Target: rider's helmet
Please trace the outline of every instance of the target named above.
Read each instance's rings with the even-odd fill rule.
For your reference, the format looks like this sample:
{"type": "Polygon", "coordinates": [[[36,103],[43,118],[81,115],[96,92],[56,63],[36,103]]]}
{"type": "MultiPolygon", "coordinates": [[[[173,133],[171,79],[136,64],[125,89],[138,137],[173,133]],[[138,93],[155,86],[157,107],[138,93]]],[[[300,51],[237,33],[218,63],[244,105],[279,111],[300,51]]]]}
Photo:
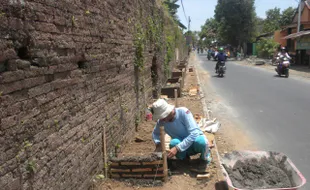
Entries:
{"type": "Polygon", "coordinates": [[[222,47],[220,47],[219,50],[219,52],[223,53],[224,52],[224,48],[222,47]]]}
{"type": "Polygon", "coordinates": [[[281,51],[282,53],[286,52],[286,48],[285,47],[281,47],[281,51]]]}

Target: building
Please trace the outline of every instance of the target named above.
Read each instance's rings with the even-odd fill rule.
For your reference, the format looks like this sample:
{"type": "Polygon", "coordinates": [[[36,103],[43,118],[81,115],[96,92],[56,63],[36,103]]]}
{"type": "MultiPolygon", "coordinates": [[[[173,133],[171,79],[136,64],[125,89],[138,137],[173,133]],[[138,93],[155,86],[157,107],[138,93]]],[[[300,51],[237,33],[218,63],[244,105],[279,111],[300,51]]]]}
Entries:
{"type": "Polygon", "coordinates": [[[276,41],[281,44],[281,46],[287,47],[288,50],[290,55],[295,59],[295,63],[299,65],[310,65],[310,0],[307,0],[301,3],[301,9],[300,32],[297,32],[298,22],[298,7],[291,24],[286,26],[283,26],[281,30],[275,32],[274,37],[275,41],[276,41]]]}

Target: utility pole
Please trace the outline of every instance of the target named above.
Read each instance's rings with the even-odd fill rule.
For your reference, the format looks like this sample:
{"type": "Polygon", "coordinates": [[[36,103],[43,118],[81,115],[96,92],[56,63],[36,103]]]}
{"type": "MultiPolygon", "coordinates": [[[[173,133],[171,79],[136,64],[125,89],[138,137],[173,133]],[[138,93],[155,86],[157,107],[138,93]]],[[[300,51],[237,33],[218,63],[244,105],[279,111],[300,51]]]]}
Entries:
{"type": "MultiPolygon", "coordinates": [[[[299,4],[298,13],[298,20],[297,33],[300,32],[301,18],[301,8],[302,4],[301,6],[303,0],[300,0],[299,4]]],[[[298,50],[298,61],[301,62],[301,52],[302,51],[298,50]]]]}
{"type": "Polygon", "coordinates": [[[188,31],[190,31],[190,26],[191,20],[189,15],[188,24],[188,31]]]}
{"type": "Polygon", "coordinates": [[[300,0],[298,12],[298,25],[297,32],[300,32],[300,28],[301,18],[301,8],[302,4],[301,6],[303,0],[300,0]]]}

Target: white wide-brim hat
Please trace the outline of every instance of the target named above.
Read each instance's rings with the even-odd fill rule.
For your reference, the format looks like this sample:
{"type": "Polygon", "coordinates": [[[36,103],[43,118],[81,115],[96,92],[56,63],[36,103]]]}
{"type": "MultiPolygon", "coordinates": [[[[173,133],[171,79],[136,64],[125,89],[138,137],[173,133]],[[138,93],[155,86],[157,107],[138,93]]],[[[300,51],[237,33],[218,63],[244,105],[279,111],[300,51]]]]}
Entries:
{"type": "Polygon", "coordinates": [[[153,103],[152,107],[153,111],[153,120],[157,121],[157,120],[165,118],[172,112],[175,106],[173,105],[168,104],[165,100],[161,99],[158,99],[157,101],[153,103]]]}

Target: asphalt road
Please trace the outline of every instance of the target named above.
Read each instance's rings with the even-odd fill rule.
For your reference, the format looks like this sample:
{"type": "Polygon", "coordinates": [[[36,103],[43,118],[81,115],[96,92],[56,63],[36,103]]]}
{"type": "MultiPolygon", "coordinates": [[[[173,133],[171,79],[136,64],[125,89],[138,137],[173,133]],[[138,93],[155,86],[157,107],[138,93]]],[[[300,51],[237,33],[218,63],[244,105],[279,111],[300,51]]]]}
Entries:
{"type": "Polygon", "coordinates": [[[207,60],[205,55],[199,55],[202,67],[210,73],[210,78],[211,84],[222,99],[239,114],[238,116],[245,128],[250,132],[251,136],[261,150],[271,150],[284,153],[288,156],[308,180],[308,184],[301,189],[310,190],[310,81],[292,76],[289,78],[282,78],[275,76],[276,73],[259,68],[240,65],[231,61],[226,62],[227,72],[224,78],[220,78],[216,77],[214,72],[215,62],[207,60]]]}

